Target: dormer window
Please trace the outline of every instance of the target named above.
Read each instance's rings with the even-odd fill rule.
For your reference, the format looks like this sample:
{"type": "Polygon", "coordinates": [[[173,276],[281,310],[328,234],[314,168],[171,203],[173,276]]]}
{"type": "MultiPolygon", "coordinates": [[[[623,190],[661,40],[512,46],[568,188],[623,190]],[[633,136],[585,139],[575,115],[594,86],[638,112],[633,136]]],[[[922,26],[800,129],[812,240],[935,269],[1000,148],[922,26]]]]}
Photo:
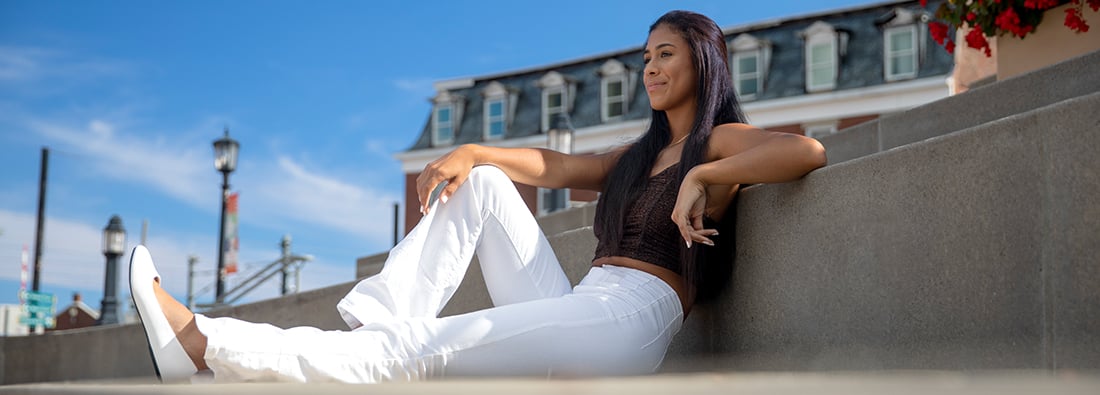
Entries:
{"type": "Polygon", "coordinates": [[[541,78],[537,84],[542,90],[542,106],[541,129],[544,132],[549,130],[551,126],[551,122],[556,114],[568,114],[572,108],[572,104],[573,94],[575,90],[575,84],[569,79],[557,72],[551,71],[541,78]]]}
{"type": "Polygon", "coordinates": [[[921,34],[918,29],[924,16],[899,7],[888,14],[883,31],[884,47],[883,72],[885,81],[892,81],[915,78],[919,67],[920,41],[921,34]]]}
{"type": "Polygon", "coordinates": [[[486,102],[485,119],[485,136],[486,140],[497,139],[503,138],[506,130],[504,112],[505,99],[501,98],[490,99],[486,102]]]}
{"type": "Polygon", "coordinates": [[[433,98],[432,127],[431,141],[433,146],[444,146],[453,144],[462,118],[462,109],[464,102],[461,97],[453,94],[447,91],[442,91],[433,98]]]}
{"type": "Polygon", "coordinates": [[[884,33],[885,37],[885,80],[890,81],[916,77],[917,68],[917,30],[915,25],[887,28],[884,33]]]}
{"type": "Polygon", "coordinates": [[[733,51],[731,62],[731,71],[736,91],[740,99],[747,100],[755,99],[763,90],[770,59],[770,43],[756,38],[749,34],[740,34],[730,45],[733,51]]]}
{"type": "Polygon", "coordinates": [[[605,122],[621,119],[628,110],[628,99],[632,92],[634,76],[624,64],[615,59],[611,59],[604,63],[599,70],[601,78],[601,119],[605,122]]]}
{"type": "Polygon", "coordinates": [[[514,106],[517,94],[515,90],[509,88],[498,82],[494,81],[483,90],[482,95],[484,99],[483,130],[483,137],[485,141],[503,139],[507,133],[510,124],[514,114],[514,106]]]}
{"type": "Polygon", "coordinates": [[[448,104],[446,105],[437,105],[434,112],[433,127],[433,137],[434,145],[448,145],[452,143],[454,136],[453,120],[454,104],[448,104]]]}
{"type": "Polygon", "coordinates": [[[806,91],[812,92],[835,89],[838,76],[840,56],[845,52],[847,34],[836,30],[828,23],[817,21],[801,33],[804,39],[804,48],[806,91]]]}

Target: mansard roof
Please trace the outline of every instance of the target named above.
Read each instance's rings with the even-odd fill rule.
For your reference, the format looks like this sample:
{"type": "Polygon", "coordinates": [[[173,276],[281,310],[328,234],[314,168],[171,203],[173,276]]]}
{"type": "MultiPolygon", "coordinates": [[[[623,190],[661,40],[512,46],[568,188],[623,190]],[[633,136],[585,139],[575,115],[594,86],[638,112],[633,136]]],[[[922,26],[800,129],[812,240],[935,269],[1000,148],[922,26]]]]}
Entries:
{"type": "MultiPolygon", "coordinates": [[[[761,101],[806,95],[804,64],[804,39],[801,34],[817,22],[823,22],[847,36],[845,51],[840,57],[835,91],[887,84],[883,71],[884,54],[883,29],[895,16],[930,15],[939,2],[933,1],[923,10],[917,0],[885,2],[724,28],[728,48],[733,53],[732,42],[741,34],[749,34],[755,39],[770,45],[770,60],[763,88],[752,101],[761,101]]],[[[542,90],[537,82],[551,72],[558,72],[575,86],[574,105],[569,115],[573,126],[579,129],[603,124],[601,117],[601,67],[613,58],[639,77],[643,69],[641,46],[524,69],[476,77],[441,81],[436,87],[450,90],[448,94],[464,98],[465,116],[457,127],[452,145],[483,142],[483,91],[495,83],[515,92],[516,108],[504,139],[510,139],[541,134],[542,90]]],[[[953,56],[932,43],[925,29],[919,29],[920,41],[919,55],[921,59],[917,78],[947,75],[952,71],[953,56]]],[[[618,122],[647,119],[651,112],[641,78],[634,78],[629,93],[627,111],[618,122]]],[[[431,148],[432,121],[430,112],[419,135],[409,151],[431,148]]]]}

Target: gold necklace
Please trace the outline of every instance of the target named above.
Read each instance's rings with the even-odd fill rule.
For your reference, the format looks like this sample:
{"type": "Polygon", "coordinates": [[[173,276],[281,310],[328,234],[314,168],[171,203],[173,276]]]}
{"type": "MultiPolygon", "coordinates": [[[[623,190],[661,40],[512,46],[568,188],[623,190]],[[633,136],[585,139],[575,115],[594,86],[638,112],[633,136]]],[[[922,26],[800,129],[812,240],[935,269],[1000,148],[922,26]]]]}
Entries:
{"type": "Polygon", "coordinates": [[[674,146],[683,142],[690,136],[690,133],[665,147],[668,148],[674,146]]]}

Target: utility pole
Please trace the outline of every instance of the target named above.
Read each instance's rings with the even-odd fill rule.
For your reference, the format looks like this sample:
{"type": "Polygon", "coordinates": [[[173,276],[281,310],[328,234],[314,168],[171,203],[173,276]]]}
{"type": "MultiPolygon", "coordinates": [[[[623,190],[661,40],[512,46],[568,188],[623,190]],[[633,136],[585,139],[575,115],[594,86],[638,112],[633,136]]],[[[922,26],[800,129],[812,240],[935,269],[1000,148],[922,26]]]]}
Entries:
{"type": "Polygon", "coordinates": [[[289,266],[292,261],[290,250],[291,240],[290,235],[286,234],[282,239],[280,245],[282,249],[281,264],[282,283],[281,288],[281,295],[285,296],[288,292],[288,278],[289,266]]]}
{"type": "Polygon", "coordinates": [[[39,292],[41,266],[42,246],[44,227],[44,218],[46,191],[46,186],[48,170],[49,147],[43,147],[41,153],[39,191],[37,213],[37,222],[35,246],[35,254],[33,274],[32,291],[39,292]]]}
{"type": "Polygon", "coordinates": [[[194,255],[190,255],[188,258],[188,265],[187,300],[187,306],[189,310],[194,311],[195,308],[194,303],[194,293],[193,289],[194,273],[194,268],[198,261],[198,257],[194,255]]]}
{"type": "Polygon", "coordinates": [[[393,205],[394,212],[393,231],[393,246],[397,246],[399,239],[398,223],[399,221],[399,203],[395,202],[393,205]]]}

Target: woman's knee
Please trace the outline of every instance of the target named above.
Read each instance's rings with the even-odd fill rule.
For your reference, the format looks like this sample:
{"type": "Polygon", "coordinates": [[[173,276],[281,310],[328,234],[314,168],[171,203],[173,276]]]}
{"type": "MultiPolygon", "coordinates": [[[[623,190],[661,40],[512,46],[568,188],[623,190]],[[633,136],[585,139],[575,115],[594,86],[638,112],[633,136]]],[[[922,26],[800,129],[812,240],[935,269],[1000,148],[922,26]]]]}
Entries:
{"type": "Polygon", "coordinates": [[[511,180],[508,177],[501,169],[491,165],[481,165],[473,168],[470,173],[466,182],[481,188],[497,185],[505,185],[512,186],[511,180]]]}

